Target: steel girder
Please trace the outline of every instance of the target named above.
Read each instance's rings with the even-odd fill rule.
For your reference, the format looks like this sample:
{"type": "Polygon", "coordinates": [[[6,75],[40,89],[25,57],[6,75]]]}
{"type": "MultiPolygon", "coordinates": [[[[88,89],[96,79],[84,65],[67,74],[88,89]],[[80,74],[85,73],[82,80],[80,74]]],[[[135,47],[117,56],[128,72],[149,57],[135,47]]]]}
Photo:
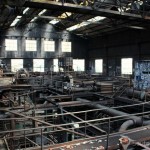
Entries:
{"type": "Polygon", "coordinates": [[[137,14],[129,13],[125,12],[121,12],[108,9],[100,8],[94,9],[93,7],[89,6],[85,6],[79,5],[68,3],[63,3],[57,2],[46,0],[30,0],[25,2],[24,7],[38,8],[41,9],[41,8],[46,9],[57,10],[64,12],[70,12],[83,14],[99,16],[104,16],[110,18],[122,19],[126,19],[132,21],[150,21],[150,17],[137,14]]]}

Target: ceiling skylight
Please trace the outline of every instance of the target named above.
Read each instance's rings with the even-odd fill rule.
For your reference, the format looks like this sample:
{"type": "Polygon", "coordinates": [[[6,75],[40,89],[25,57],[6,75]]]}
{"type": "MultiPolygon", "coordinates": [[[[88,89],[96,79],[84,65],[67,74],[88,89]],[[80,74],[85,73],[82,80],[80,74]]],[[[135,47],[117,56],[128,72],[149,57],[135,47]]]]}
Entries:
{"type": "Polygon", "coordinates": [[[37,18],[38,17],[34,17],[30,22],[34,22],[37,18]]]}
{"type": "Polygon", "coordinates": [[[57,17],[60,18],[68,18],[66,17],[71,16],[72,13],[70,12],[66,12],[57,17]]]}
{"type": "Polygon", "coordinates": [[[57,19],[54,19],[49,22],[49,23],[54,25],[58,23],[60,21],[58,19],[64,19],[68,17],[69,15],[70,17],[72,13],[68,12],[66,12],[64,13],[57,17],[59,18],[57,19]]]}
{"type": "MultiPolygon", "coordinates": [[[[48,10],[45,9],[41,11],[38,15],[39,16],[40,16],[46,12],[48,10]]],[[[34,22],[38,17],[34,17],[30,22],[34,22]]]]}
{"type": "Polygon", "coordinates": [[[39,16],[40,16],[46,12],[48,10],[45,9],[41,11],[38,15],[39,16]]]}
{"type": "Polygon", "coordinates": [[[23,14],[27,14],[25,13],[31,8],[27,7],[23,12],[23,14]]]}
{"type": "Polygon", "coordinates": [[[70,27],[65,30],[72,31],[78,29],[84,26],[86,26],[90,24],[95,23],[99,21],[103,20],[107,17],[96,16],[96,17],[86,20],[88,21],[83,21],[83,22],[70,27]]]}
{"type": "Polygon", "coordinates": [[[22,16],[17,16],[13,22],[12,22],[10,26],[11,26],[11,27],[16,25],[18,22],[18,20],[19,22],[22,16]]]}
{"type": "Polygon", "coordinates": [[[49,22],[49,23],[54,25],[58,23],[60,21],[56,19],[54,19],[49,22]]]}
{"type": "Polygon", "coordinates": [[[106,17],[97,16],[93,18],[92,18],[86,21],[93,22],[91,23],[95,22],[100,21],[106,18],[106,17]]]}

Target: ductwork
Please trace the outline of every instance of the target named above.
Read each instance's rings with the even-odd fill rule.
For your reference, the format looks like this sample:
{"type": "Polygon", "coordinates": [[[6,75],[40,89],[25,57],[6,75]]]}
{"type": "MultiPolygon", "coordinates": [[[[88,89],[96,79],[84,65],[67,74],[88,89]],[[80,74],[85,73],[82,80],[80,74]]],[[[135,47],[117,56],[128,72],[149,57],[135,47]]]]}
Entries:
{"type": "MultiPolygon", "coordinates": [[[[134,121],[132,120],[128,120],[124,122],[120,127],[119,132],[121,132],[125,131],[130,127],[134,125],[136,125],[134,121]]],[[[141,118],[140,117],[141,121],[140,125],[141,125],[145,126],[150,125],[150,121],[143,121],[143,123],[141,118]]]]}

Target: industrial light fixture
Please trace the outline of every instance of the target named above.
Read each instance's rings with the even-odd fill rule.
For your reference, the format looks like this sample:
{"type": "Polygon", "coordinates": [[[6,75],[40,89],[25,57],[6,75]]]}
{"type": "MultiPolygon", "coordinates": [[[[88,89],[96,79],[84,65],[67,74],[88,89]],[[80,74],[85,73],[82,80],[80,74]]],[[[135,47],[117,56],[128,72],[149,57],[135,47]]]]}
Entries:
{"type": "Polygon", "coordinates": [[[27,14],[25,13],[31,8],[27,7],[23,12],[23,14],[27,14]]]}
{"type": "Polygon", "coordinates": [[[38,15],[39,16],[40,16],[46,12],[48,10],[45,9],[41,11],[38,15]]]}
{"type": "Polygon", "coordinates": [[[83,22],[70,27],[65,30],[70,31],[71,31],[81,28],[81,27],[86,26],[90,24],[95,23],[99,21],[103,20],[107,17],[96,16],[96,17],[86,20],[88,21],[83,21],[83,22]]]}
{"type": "Polygon", "coordinates": [[[12,22],[10,26],[11,26],[11,27],[16,25],[18,22],[18,20],[19,22],[22,16],[17,16],[13,22],[12,22]]]}

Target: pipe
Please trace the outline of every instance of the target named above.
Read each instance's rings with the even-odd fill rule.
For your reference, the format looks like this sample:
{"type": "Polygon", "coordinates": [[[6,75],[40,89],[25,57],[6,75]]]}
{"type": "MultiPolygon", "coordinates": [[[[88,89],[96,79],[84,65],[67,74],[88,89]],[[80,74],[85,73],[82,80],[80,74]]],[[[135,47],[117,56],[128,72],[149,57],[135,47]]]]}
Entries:
{"type": "MultiPolygon", "coordinates": [[[[117,97],[114,99],[114,101],[116,105],[119,101],[119,105],[121,101],[122,104],[126,103],[124,104],[131,104],[129,105],[134,104],[141,104],[142,105],[139,105],[141,108],[142,106],[143,105],[140,103],[143,103],[141,101],[137,100],[133,99],[135,100],[131,99],[130,99],[126,97],[119,97],[121,96],[117,97]]],[[[150,110],[150,103],[147,103],[145,104],[144,105],[145,110],[150,110]]],[[[133,109],[138,109],[138,107],[136,108],[134,107],[133,109]]]]}
{"type": "Polygon", "coordinates": [[[81,88],[83,87],[78,88],[74,87],[70,89],[69,88],[69,92],[78,92],[91,91],[93,90],[93,87],[87,87],[81,88]]]}
{"type": "Polygon", "coordinates": [[[144,121],[143,124],[145,126],[150,125],[150,120],[146,121],[144,121]]]}
{"type": "Polygon", "coordinates": [[[133,89],[128,89],[127,88],[126,93],[129,98],[136,98],[142,100],[146,100],[144,99],[149,100],[150,100],[150,94],[148,92],[135,90],[133,89]]]}
{"type": "Polygon", "coordinates": [[[92,87],[94,85],[95,81],[91,81],[93,80],[89,81],[82,81],[82,85],[83,87],[91,85],[92,87]]]}
{"type": "MultiPolygon", "coordinates": [[[[124,122],[120,127],[119,132],[121,132],[125,131],[130,127],[136,124],[134,122],[133,120],[128,120],[124,122]]],[[[145,126],[150,125],[150,120],[148,121],[143,121],[143,126],[145,126]]],[[[142,124],[142,118],[141,120],[141,126],[142,124]]]]}
{"type": "MultiPolygon", "coordinates": [[[[124,103],[134,104],[138,104],[142,102],[135,100],[133,100],[128,98],[122,97],[117,97],[116,96],[115,101],[126,102],[124,103]]],[[[134,124],[133,120],[128,120],[122,124],[119,130],[120,131],[124,131],[128,129],[128,127],[134,125],[134,124]]],[[[146,125],[150,125],[150,121],[143,121],[143,125],[146,126],[146,125]]],[[[148,109],[150,108],[150,104],[144,104],[145,109],[149,110],[148,109]]],[[[142,108],[142,103],[141,106],[142,108]]]]}
{"type": "MultiPolygon", "coordinates": [[[[126,131],[130,127],[132,126],[135,125],[135,122],[133,120],[128,120],[123,123],[122,125],[120,126],[120,128],[119,128],[119,132],[123,132],[123,131],[126,131]]],[[[142,121],[141,121],[142,122],[142,121]]],[[[142,123],[141,124],[142,124],[142,123]]]]}
{"type": "MultiPolygon", "coordinates": [[[[86,104],[88,105],[98,109],[103,109],[100,111],[110,116],[125,116],[124,118],[128,120],[124,122],[121,126],[119,130],[119,131],[123,131],[134,125],[138,125],[138,126],[142,125],[142,119],[140,117],[134,116],[130,116],[130,114],[123,112],[122,112],[118,110],[116,110],[112,108],[104,106],[99,104],[95,104],[89,103],[90,104],[86,104]]],[[[84,102],[91,102],[85,99],[77,98],[77,101],[84,102]]]]}

